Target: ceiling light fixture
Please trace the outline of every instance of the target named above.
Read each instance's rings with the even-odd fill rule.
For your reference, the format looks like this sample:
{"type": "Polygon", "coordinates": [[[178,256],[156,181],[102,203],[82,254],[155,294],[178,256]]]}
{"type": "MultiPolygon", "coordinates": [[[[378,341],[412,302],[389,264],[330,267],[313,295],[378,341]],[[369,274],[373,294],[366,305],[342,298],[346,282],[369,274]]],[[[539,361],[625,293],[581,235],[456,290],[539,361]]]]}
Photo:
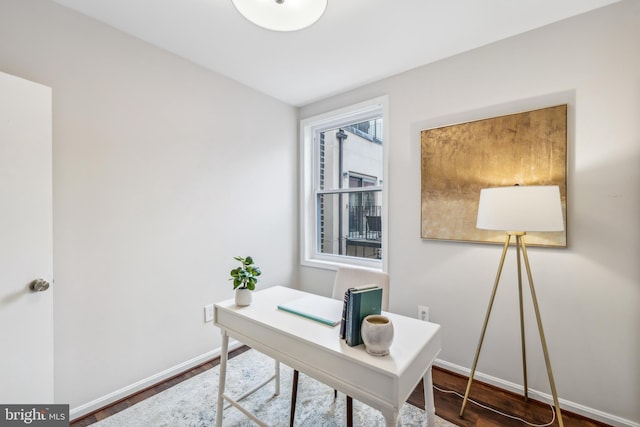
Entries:
{"type": "Polygon", "coordinates": [[[233,5],[245,18],[256,25],[266,29],[277,31],[294,31],[303,29],[312,25],[322,16],[326,9],[328,0],[232,0],[233,5]]]}

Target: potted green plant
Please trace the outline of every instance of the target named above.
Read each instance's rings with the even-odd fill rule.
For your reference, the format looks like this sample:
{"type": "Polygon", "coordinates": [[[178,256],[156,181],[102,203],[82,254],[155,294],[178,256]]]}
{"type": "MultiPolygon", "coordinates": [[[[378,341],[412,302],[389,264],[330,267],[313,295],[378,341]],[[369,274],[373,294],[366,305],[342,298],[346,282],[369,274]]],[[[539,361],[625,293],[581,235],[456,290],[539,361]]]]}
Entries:
{"type": "Polygon", "coordinates": [[[251,304],[252,300],[252,292],[255,288],[258,278],[261,274],[260,268],[255,265],[252,256],[243,257],[237,256],[233,258],[241,263],[240,267],[235,268],[230,271],[231,278],[229,279],[233,281],[233,289],[236,290],[235,299],[236,305],[241,306],[247,306],[251,304]]]}

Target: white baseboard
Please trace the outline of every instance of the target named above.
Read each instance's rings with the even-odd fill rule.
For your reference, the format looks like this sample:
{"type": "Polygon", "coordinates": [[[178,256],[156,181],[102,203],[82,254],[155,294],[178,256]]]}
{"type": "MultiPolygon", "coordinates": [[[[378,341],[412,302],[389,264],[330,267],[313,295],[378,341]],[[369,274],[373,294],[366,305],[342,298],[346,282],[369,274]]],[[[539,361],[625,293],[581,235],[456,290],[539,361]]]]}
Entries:
{"type": "MultiPolygon", "coordinates": [[[[579,415],[617,427],[640,427],[639,423],[629,420],[566,400],[558,398],[561,409],[566,410],[579,415]]],[[[524,386],[514,383],[476,371],[473,379],[519,394],[523,394],[524,386]]],[[[467,377],[470,375],[470,369],[442,360],[436,359],[434,365],[467,377]]],[[[548,403],[553,406],[553,399],[552,395],[535,390],[529,389],[529,393],[532,398],[548,403]]]]}
{"type": "MultiPolygon", "coordinates": [[[[79,418],[105,407],[145,389],[206,362],[219,356],[221,352],[219,348],[208,352],[158,373],[122,388],[92,401],[70,409],[70,417],[71,421],[79,418]]],[[[228,347],[230,351],[242,346],[243,344],[231,339],[228,347]]]]}

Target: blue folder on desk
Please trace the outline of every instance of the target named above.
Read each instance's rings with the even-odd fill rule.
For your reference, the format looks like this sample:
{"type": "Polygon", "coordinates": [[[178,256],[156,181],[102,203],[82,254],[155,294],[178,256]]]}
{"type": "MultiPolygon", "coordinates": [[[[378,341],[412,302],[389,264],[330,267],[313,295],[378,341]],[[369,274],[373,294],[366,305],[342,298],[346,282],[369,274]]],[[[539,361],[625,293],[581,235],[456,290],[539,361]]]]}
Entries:
{"type": "Polygon", "coordinates": [[[335,326],[340,322],[342,313],[342,306],[335,300],[329,298],[325,298],[314,295],[309,295],[278,305],[278,309],[331,326],[335,326]]]}

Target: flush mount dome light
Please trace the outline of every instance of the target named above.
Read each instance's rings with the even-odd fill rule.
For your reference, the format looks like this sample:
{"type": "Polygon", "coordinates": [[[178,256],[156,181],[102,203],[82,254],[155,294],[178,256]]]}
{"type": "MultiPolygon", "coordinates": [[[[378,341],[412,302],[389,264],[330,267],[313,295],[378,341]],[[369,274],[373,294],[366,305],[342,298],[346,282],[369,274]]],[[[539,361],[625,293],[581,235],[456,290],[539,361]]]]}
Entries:
{"type": "Polygon", "coordinates": [[[244,17],[256,25],[270,30],[279,31],[295,31],[308,27],[317,21],[323,14],[326,9],[328,0],[231,0],[235,7],[244,17]]]}

